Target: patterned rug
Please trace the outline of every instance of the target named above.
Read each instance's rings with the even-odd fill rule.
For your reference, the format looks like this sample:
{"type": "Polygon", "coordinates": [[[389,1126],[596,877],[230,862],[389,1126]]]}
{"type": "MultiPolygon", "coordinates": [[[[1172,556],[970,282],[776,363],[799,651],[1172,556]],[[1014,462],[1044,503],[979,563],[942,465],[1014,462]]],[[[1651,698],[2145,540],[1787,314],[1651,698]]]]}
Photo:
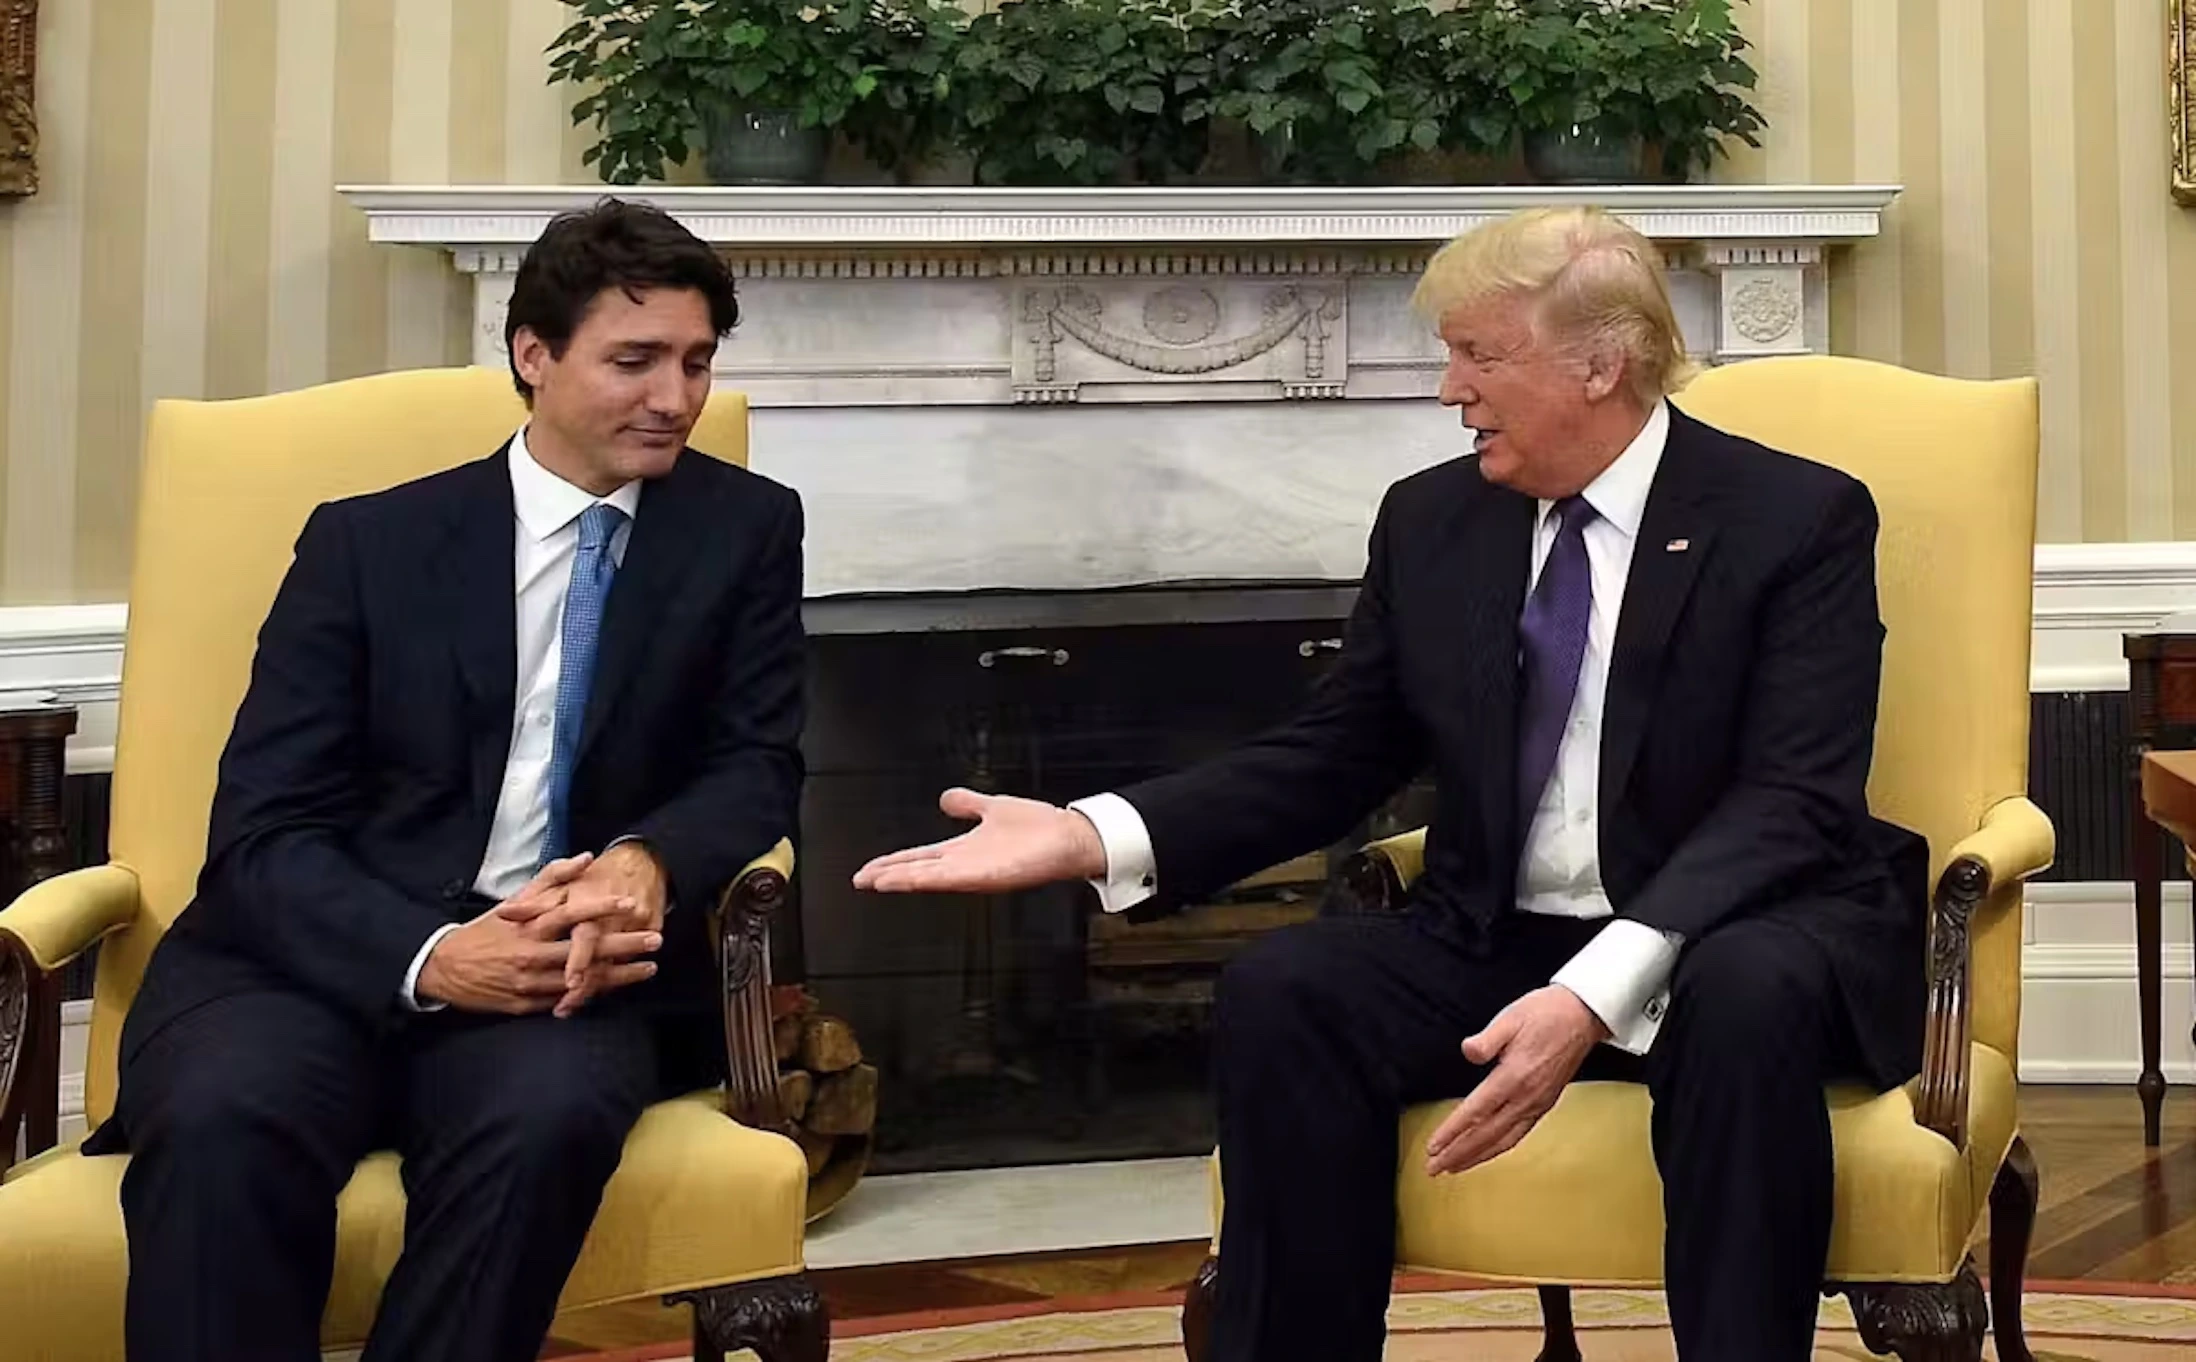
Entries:
{"type": "MultiPolygon", "coordinates": [[[[1179,1305],[1161,1296],[948,1311],[856,1321],[835,1328],[833,1362],[991,1362],[995,1359],[1029,1359],[1053,1362],[1172,1362],[1180,1358],[1179,1305]]],[[[2189,1358],[2196,1343],[2196,1294],[2167,1287],[2132,1286],[2030,1292],[2024,1312],[2031,1347],[2041,1362],[2160,1362],[2189,1358]]],[[[1388,1357],[1396,1362],[1436,1362],[1470,1356],[1475,1362],[1531,1362],[1539,1343],[1537,1297],[1527,1289],[1414,1290],[1398,1295],[1391,1310],[1388,1357]]],[[[1660,1293],[1584,1289],[1574,1294],[1574,1313],[1586,1362],[1671,1362],[1674,1356],[1660,1293]]],[[[1820,1362],[1860,1362],[1871,1357],[1853,1331],[1850,1309],[1839,1298],[1824,1303],[1816,1355],[1820,1362]]],[[[661,1362],[687,1356],[683,1348],[656,1348],[595,1356],[597,1362],[661,1362]]]]}

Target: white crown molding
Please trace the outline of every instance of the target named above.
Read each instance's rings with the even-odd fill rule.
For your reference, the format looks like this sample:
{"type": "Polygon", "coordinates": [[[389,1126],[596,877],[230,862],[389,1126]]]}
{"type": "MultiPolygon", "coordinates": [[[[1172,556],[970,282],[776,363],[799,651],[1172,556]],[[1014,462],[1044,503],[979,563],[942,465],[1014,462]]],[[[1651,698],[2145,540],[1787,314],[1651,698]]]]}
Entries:
{"type": "Polygon", "coordinates": [[[1622,186],[1591,188],[1409,186],[1388,188],[806,188],[346,185],[337,190],[367,217],[371,241],[462,250],[522,245],[535,239],[552,216],[611,195],[661,206],[707,242],[737,247],[955,247],[984,246],[1439,242],[1521,207],[1590,202],[1605,206],[1654,240],[1835,242],[1874,236],[1898,186],[1728,185],[1622,186]]]}

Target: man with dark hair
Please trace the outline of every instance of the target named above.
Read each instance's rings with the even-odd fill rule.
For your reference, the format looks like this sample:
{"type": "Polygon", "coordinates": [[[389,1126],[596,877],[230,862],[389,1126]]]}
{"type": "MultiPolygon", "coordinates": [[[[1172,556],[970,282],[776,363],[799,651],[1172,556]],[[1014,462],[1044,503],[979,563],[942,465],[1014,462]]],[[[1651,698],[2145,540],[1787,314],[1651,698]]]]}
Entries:
{"type": "Polygon", "coordinates": [[[741,866],[791,832],[802,773],[801,510],[795,493],[684,447],[709,394],[715,347],[738,317],[731,278],[715,253],[660,210],[612,200],[551,222],[518,271],[506,329],[512,374],[531,417],[490,457],[385,491],[320,506],[309,519],[260,636],[250,683],[222,759],[198,894],[158,948],[124,1030],[118,1111],[86,1151],[132,1151],[122,1193],[131,1257],[126,1328],[131,1359],[313,1359],[334,1267],[337,1196],[369,1150],[398,1151],[407,1195],[406,1237],[365,1354],[376,1362],[514,1362],[535,1357],[630,1127],[647,1104],[711,1079],[714,991],[704,915],[741,866]]]}

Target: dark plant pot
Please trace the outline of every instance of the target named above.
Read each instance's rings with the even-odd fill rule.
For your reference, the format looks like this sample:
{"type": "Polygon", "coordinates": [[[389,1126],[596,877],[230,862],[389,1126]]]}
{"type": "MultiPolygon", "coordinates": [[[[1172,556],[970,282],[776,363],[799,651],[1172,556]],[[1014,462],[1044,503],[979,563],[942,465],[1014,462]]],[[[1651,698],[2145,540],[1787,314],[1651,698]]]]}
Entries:
{"type": "Polygon", "coordinates": [[[796,114],[789,111],[724,108],[709,111],[704,120],[704,168],[712,182],[723,185],[793,185],[821,183],[831,140],[823,128],[799,128],[796,114]]]}
{"type": "Polygon", "coordinates": [[[1292,163],[1295,151],[1294,122],[1282,122],[1262,132],[1251,132],[1251,143],[1255,159],[1257,180],[1262,184],[1289,183],[1294,169],[1292,163]]]}
{"type": "Polygon", "coordinates": [[[1538,182],[1555,185],[1597,185],[1641,182],[1644,178],[1644,142],[1637,135],[1610,137],[1589,126],[1576,126],[1566,129],[1540,129],[1527,132],[1522,140],[1526,167],[1538,182]]]}

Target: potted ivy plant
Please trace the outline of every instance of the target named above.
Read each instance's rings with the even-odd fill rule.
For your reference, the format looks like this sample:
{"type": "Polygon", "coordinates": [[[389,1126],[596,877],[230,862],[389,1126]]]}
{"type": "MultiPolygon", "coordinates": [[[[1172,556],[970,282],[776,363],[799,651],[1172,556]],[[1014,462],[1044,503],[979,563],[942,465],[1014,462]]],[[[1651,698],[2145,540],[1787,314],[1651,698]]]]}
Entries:
{"type": "Polygon", "coordinates": [[[579,15],[552,45],[551,80],[593,86],[572,109],[575,122],[594,120],[603,140],[585,154],[609,183],[659,178],[700,144],[709,177],[727,184],[811,183],[820,180],[831,134],[877,86],[868,0],[566,0],[579,15]]]}
{"type": "Polygon", "coordinates": [[[1501,0],[1489,13],[1488,35],[1499,47],[1497,82],[1516,112],[1527,168],[1546,183],[1606,183],[1646,179],[1649,156],[1657,158],[1662,177],[1679,181],[1706,170],[1726,137],[1756,145],[1763,120],[1748,98],[1757,74],[1744,57],[1749,45],[1732,14],[1731,0],[1501,0]]]}

